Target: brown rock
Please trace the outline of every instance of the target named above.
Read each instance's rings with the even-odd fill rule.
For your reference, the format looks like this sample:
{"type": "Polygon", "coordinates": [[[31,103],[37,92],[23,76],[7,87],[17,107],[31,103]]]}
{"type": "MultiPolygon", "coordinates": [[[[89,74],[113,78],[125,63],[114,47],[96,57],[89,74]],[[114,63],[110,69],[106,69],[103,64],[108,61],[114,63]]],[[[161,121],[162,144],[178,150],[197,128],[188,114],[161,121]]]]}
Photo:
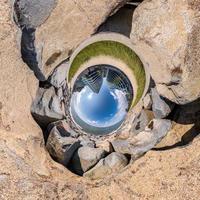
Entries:
{"type": "Polygon", "coordinates": [[[98,141],[97,139],[96,143],[95,143],[97,148],[102,148],[103,149],[108,153],[109,153],[113,152],[113,148],[110,142],[108,141],[98,141]]]}
{"type": "Polygon", "coordinates": [[[199,88],[200,82],[200,57],[199,53],[200,43],[200,35],[199,31],[200,25],[198,17],[200,9],[196,0],[184,1],[186,0],[177,0],[175,4],[173,0],[164,1],[162,0],[153,0],[151,1],[143,1],[136,9],[134,13],[132,28],[131,39],[135,46],[135,50],[143,62],[149,69],[151,75],[156,83],[158,91],[161,95],[179,104],[184,104],[192,101],[200,97],[200,92],[199,88]]]}
{"type": "Polygon", "coordinates": [[[78,1],[77,0],[73,1],[59,0],[56,5],[51,14],[44,24],[37,29],[36,36],[36,46],[38,50],[42,48],[42,58],[41,65],[43,69],[43,73],[47,76],[55,67],[57,65],[67,58],[68,58],[74,48],[84,40],[88,37],[95,32],[99,25],[105,21],[107,17],[113,13],[127,1],[125,0],[110,0],[109,3],[105,0],[89,1],[88,0],[78,1]],[[48,61],[51,60],[51,62],[48,61]]]}

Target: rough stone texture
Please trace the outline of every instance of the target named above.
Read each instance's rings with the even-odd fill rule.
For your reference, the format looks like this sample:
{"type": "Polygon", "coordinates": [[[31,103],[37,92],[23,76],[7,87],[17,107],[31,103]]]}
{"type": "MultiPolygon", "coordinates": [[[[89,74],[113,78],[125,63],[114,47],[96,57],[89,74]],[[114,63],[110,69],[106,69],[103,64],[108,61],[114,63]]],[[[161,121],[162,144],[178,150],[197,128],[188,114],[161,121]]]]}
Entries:
{"type": "Polygon", "coordinates": [[[96,165],[99,161],[101,159],[104,157],[105,157],[105,151],[103,149],[97,148],[93,148],[85,146],[86,147],[80,147],[74,155],[72,159],[72,167],[75,172],[80,175],[87,171],[96,165]]]}
{"type": "MultiPolygon", "coordinates": [[[[126,170],[110,179],[109,177],[100,182],[92,182],[83,178],[78,178],[61,165],[52,161],[44,147],[43,138],[41,131],[33,120],[30,114],[30,104],[36,93],[37,83],[32,72],[26,67],[20,58],[20,53],[16,41],[17,36],[16,29],[10,18],[11,9],[9,1],[2,1],[0,5],[0,70],[1,74],[0,85],[0,166],[0,200],[16,200],[57,199],[64,200],[69,199],[106,200],[110,199],[119,200],[158,200],[162,199],[185,200],[195,200],[199,199],[200,187],[200,151],[200,138],[198,137],[191,143],[187,146],[172,148],[165,151],[150,151],[132,165],[126,170]]],[[[179,128],[175,129],[176,134],[182,134],[190,129],[194,125],[187,125],[187,130],[183,128],[183,125],[179,124],[179,128]]],[[[198,1],[194,4],[198,6],[198,1]]]]}
{"type": "Polygon", "coordinates": [[[153,104],[151,96],[149,93],[147,94],[146,95],[143,99],[143,103],[144,109],[150,110],[152,107],[152,102],[153,104]]]}
{"type": "Polygon", "coordinates": [[[94,148],[95,146],[95,142],[93,140],[89,140],[91,139],[87,136],[83,135],[84,136],[80,136],[78,139],[80,140],[80,144],[83,146],[91,147],[94,148]]]}
{"type": "Polygon", "coordinates": [[[155,88],[152,88],[151,91],[151,95],[153,103],[152,108],[153,111],[156,118],[164,118],[168,116],[172,110],[174,106],[174,104],[173,103],[168,101],[169,100],[164,99],[160,96],[155,88]]]}
{"type": "Polygon", "coordinates": [[[133,13],[135,8],[133,7],[123,7],[115,14],[107,19],[105,23],[104,23],[99,27],[98,32],[114,32],[122,34],[128,37],[130,37],[130,35],[132,24],[133,13]]]}
{"type": "Polygon", "coordinates": [[[16,0],[15,3],[15,20],[21,27],[34,28],[38,27],[40,25],[45,22],[45,21],[49,16],[51,12],[56,4],[56,0],[44,0],[46,1],[40,0],[16,0]]]}
{"type": "Polygon", "coordinates": [[[50,133],[53,128],[56,127],[58,131],[59,131],[62,136],[71,136],[75,138],[76,138],[80,135],[77,133],[72,129],[71,128],[67,122],[66,120],[60,120],[55,122],[54,122],[48,125],[47,130],[50,133]]]}
{"type": "Polygon", "coordinates": [[[199,88],[200,82],[200,57],[199,53],[200,43],[200,34],[199,30],[200,26],[199,15],[200,9],[199,2],[195,0],[178,0],[175,2],[172,0],[165,1],[161,0],[153,0],[149,1],[144,1],[135,9],[132,27],[131,39],[135,47],[135,51],[139,55],[143,62],[148,68],[153,78],[157,85],[158,92],[163,96],[179,104],[184,104],[192,101],[200,97],[200,92],[199,88]]]}
{"type": "Polygon", "coordinates": [[[64,136],[60,133],[56,127],[54,127],[51,131],[48,138],[46,146],[51,156],[55,159],[60,163],[66,166],[67,166],[72,157],[75,152],[80,146],[80,142],[76,139],[69,136],[64,136]]]}
{"type": "Polygon", "coordinates": [[[55,87],[57,88],[61,88],[66,82],[67,72],[69,66],[67,62],[65,62],[63,63],[56,68],[52,73],[49,78],[49,82],[55,87]]]}
{"type": "Polygon", "coordinates": [[[136,135],[142,131],[144,131],[145,128],[154,117],[154,115],[152,111],[146,110],[142,110],[140,114],[135,118],[132,124],[131,132],[130,136],[131,134],[131,136],[136,135]]]}
{"type": "Polygon", "coordinates": [[[189,144],[193,141],[195,137],[199,135],[200,131],[200,99],[196,101],[185,105],[176,106],[176,110],[175,108],[174,113],[171,117],[173,119],[174,123],[173,128],[167,135],[156,147],[159,150],[165,150],[172,149],[179,146],[184,146],[189,144]]]}
{"type": "Polygon", "coordinates": [[[145,130],[141,132],[135,136],[132,137],[127,139],[128,140],[123,140],[117,139],[112,142],[113,147],[115,151],[124,154],[130,154],[132,158],[133,161],[142,155],[146,152],[153,148],[156,144],[160,142],[163,137],[165,137],[171,128],[172,125],[170,120],[158,119],[153,119],[149,124],[145,129],[145,130]]]}
{"type": "Polygon", "coordinates": [[[51,14],[44,24],[37,29],[36,34],[36,40],[35,44],[37,49],[42,49],[41,56],[41,67],[42,65],[44,75],[47,76],[51,72],[53,68],[64,60],[68,58],[72,50],[84,40],[94,33],[100,24],[104,22],[107,17],[112,14],[127,1],[125,0],[110,0],[109,2],[106,0],[89,1],[87,0],[80,1],[76,0],[58,0],[56,6],[51,13],[51,14]]]}
{"type": "Polygon", "coordinates": [[[113,148],[111,143],[110,142],[105,140],[106,141],[102,140],[104,141],[99,140],[99,142],[97,139],[96,143],[96,147],[99,148],[101,148],[105,150],[108,154],[109,153],[113,152],[113,148]]]}
{"type": "Polygon", "coordinates": [[[115,152],[114,152],[110,154],[105,158],[100,160],[95,167],[88,171],[89,172],[84,173],[84,177],[87,177],[93,180],[100,179],[105,177],[113,173],[116,173],[123,169],[128,163],[128,159],[123,154],[115,152]]]}
{"type": "Polygon", "coordinates": [[[61,106],[61,103],[57,95],[56,95],[54,87],[52,87],[47,89],[39,88],[37,92],[36,97],[33,101],[31,108],[31,112],[34,117],[42,127],[45,127],[50,123],[64,118],[64,112],[61,106]]]}

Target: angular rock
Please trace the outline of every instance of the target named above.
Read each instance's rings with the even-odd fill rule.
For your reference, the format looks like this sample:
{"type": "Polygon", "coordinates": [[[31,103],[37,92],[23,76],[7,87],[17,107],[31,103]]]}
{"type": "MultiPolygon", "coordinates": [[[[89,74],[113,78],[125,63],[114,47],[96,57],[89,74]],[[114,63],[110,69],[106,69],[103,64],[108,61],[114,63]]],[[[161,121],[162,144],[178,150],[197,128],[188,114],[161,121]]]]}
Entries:
{"type": "Polygon", "coordinates": [[[48,138],[47,142],[46,147],[52,157],[65,166],[67,166],[72,157],[75,152],[80,146],[80,141],[79,141],[76,139],[71,137],[63,136],[61,134],[55,126],[51,131],[48,138]]]}
{"type": "Polygon", "coordinates": [[[113,141],[112,144],[115,151],[124,154],[129,154],[131,155],[133,160],[137,159],[138,157],[142,155],[146,152],[153,148],[156,144],[160,142],[163,137],[165,137],[169,130],[170,130],[172,125],[170,120],[160,119],[153,119],[149,124],[145,129],[145,130],[141,132],[135,136],[130,138],[126,140],[120,140],[118,139],[113,141]]]}
{"type": "Polygon", "coordinates": [[[113,173],[116,173],[123,169],[128,163],[128,160],[125,155],[124,155],[120,153],[114,152],[110,154],[105,158],[100,160],[95,167],[83,174],[85,175],[82,176],[87,177],[93,180],[100,179],[105,177],[113,173]]]}
{"type": "Polygon", "coordinates": [[[135,118],[132,124],[131,131],[131,135],[137,135],[139,132],[144,131],[145,128],[154,117],[154,115],[152,111],[146,110],[143,109],[139,115],[135,118]]]}
{"type": "Polygon", "coordinates": [[[81,136],[77,139],[79,139],[82,146],[85,146],[93,148],[95,147],[95,142],[89,139],[89,137],[85,136],[81,136]]]}
{"type": "Polygon", "coordinates": [[[15,20],[19,25],[23,27],[25,26],[28,28],[35,28],[42,24],[49,16],[55,5],[56,1],[54,0],[45,0],[47,1],[39,0],[34,1],[32,0],[17,0],[14,5],[15,9],[15,20]]]}
{"type": "Polygon", "coordinates": [[[148,92],[148,95],[147,93],[143,99],[143,103],[144,109],[150,110],[152,107],[153,102],[152,101],[150,94],[148,92]]]}
{"type": "Polygon", "coordinates": [[[153,102],[152,109],[156,118],[164,118],[168,116],[172,110],[174,106],[174,104],[165,99],[161,97],[160,96],[155,88],[152,88],[151,91],[152,100],[153,102]]]}
{"type": "Polygon", "coordinates": [[[97,139],[96,143],[96,147],[99,148],[103,149],[108,153],[109,153],[113,152],[113,148],[110,142],[108,141],[98,141],[97,139]]]}
{"type": "Polygon", "coordinates": [[[36,97],[33,101],[31,108],[31,112],[36,121],[43,127],[45,127],[50,123],[64,118],[64,111],[62,110],[61,103],[58,97],[55,93],[55,89],[52,87],[47,89],[39,88],[37,92],[36,97]]]}
{"type": "Polygon", "coordinates": [[[86,146],[82,147],[80,147],[75,154],[72,159],[72,168],[74,172],[80,175],[81,175],[85,172],[92,168],[98,161],[104,157],[105,157],[106,152],[102,149],[98,148],[93,148],[86,146]]]}
{"type": "Polygon", "coordinates": [[[122,34],[128,37],[130,36],[131,28],[132,24],[132,20],[134,9],[135,8],[122,7],[120,10],[113,15],[111,16],[99,27],[98,32],[114,32],[122,34]]]}
{"type": "Polygon", "coordinates": [[[55,87],[58,88],[62,87],[65,83],[67,75],[67,71],[69,66],[67,62],[65,62],[63,63],[56,68],[52,73],[49,78],[48,77],[50,83],[55,87]]]}
{"type": "Polygon", "coordinates": [[[72,129],[69,125],[66,120],[60,120],[55,122],[54,122],[48,125],[47,130],[50,133],[53,128],[56,127],[60,134],[64,137],[64,136],[69,137],[69,136],[72,137],[76,138],[80,135],[72,129]]]}
{"type": "Polygon", "coordinates": [[[184,0],[176,0],[176,3],[172,0],[165,1],[161,0],[153,0],[149,1],[143,1],[135,10],[133,17],[132,29],[130,37],[135,47],[135,51],[141,59],[144,65],[148,68],[151,75],[157,86],[159,94],[178,104],[185,104],[193,101],[200,97],[200,92],[199,88],[200,82],[200,35],[199,28],[200,30],[200,25],[198,16],[200,11],[199,2],[195,0],[186,1],[184,0]]]}

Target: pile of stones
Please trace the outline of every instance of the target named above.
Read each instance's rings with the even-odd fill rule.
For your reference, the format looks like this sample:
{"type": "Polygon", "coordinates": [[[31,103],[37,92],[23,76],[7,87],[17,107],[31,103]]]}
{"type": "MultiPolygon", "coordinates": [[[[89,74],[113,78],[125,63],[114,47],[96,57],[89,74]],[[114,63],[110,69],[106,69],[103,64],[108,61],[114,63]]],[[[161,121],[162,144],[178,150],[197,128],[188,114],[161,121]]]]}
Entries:
{"type": "Polygon", "coordinates": [[[170,120],[166,119],[172,111],[174,104],[160,96],[154,86],[149,89],[149,91],[140,103],[132,110],[128,114],[127,118],[124,122],[123,126],[115,133],[104,136],[96,136],[85,133],[73,123],[69,113],[70,97],[66,82],[66,76],[68,68],[68,63],[64,62],[52,72],[48,79],[49,85],[44,85],[39,87],[36,97],[32,103],[31,112],[35,119],[42,128],[44,132],[44,138],[46,142],[46,147],[53,159],[66,167],[76,174],[95,180],[118,172],[151,149],[164,138],[171,128],[172,124],[170,120]]]}

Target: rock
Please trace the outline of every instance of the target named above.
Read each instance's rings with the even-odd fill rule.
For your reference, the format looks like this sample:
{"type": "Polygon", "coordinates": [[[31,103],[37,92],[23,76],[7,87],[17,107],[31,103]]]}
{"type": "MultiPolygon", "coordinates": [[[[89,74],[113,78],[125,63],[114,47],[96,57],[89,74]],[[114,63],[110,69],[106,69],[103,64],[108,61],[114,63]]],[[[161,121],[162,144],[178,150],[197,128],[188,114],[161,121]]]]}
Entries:
{"type": "MultiPolygon", "coordinates": [[[[200,166],[199,156],[200,142],[200,138],[196,137],[192,143],[186,147],[182,148],[175,148],[168,151],[152,151],[140,159],[133,165],[126,169],[123,174],[110,179],[104,185],[104,180],[98,184],[78,177],[74,175],[62,166],[52,161],[44,147],[42,134],[40,129],[31,116],[30,109],[30,103],[35,95],[37,89],[38,83],[33,74],[22,61],[18,46],[16,41],[18,37],[17,32],[17,28],[14,24],[11,17],[12,10],[11,1],[1,1],[0,6],[0,44],[1,48],[0,59],[1,72],[0,85],[0,158],[0,192],[1,200],[40,199],[90,199],[94,200],[99,199],[128,199],[169,199],[199,199],[200,187],[199,188],[200,166]],[[5,130],[8,125],[10,127],[10,131],[5,130]]],[[[187,130],[181,130],[182,124],[175,132],[186,133],[187,130]]],[[[196,1],[196,5],[200,2],[196,1]]]]}
{"type": "Polygon", "coordinates": [[[113,148],[110,142],[108,141],[101,141],[97,140],[96,143],[96,147],[99,148],[103,149],[108,153],[109,153],[113,152],[113,148]]]}
{"type": "Polygon", "coordinates": [[[35,44],[35,38],[36,28],[46,21],[50,14],[56,4],[56,0],[49,0],[45,1],[39,0],[34,1],[30,0],[17,0],[15,1],[14,2],[14,19],[16,23],[21,29],[22,34],[21,35],[20,47],[21,51],[21,55],[22,59],[27,65],[34,73],[34,74],[39,81],[44,81],[47,79],[46,78],[42,71],[41,58],[42,48],[41,43],[36,49],[35,44]]]}
{"type": "Polygon", "coordinates": [[[167,135],[160,143],[158,143],[156,147],[159,149],[173,149],[179,146],[186,146],[187,144],[191,144],[195,137],[199,134],[200,130],[200,100],[197,100],[193,102],[186,105],[177,105],[175,110],[174,110],[172,118],[173,122],[173,128],[167,135]]]}
{"type": "Polygon", "coordinates": [[[170,120],[160,119],[153,119],[149,124],[145,129],[145,130],[137,134],[137,135],[126,140],[120,140],[118,139],[113,141],[112,144],[115,151],[124,154],[129,154],[131,155],[133,160],[137,159],[138,157],[142,155],[146,152],[153,148],[156,144],[160,142],[163,137],[165,137],[168,132],[171,128],[172,125],[170,120]]]}
{"type": "Polygon", "coordinates": [[[148,95],[147,93],[143,99],[143,103],[144,109],[150,110],[152,107],[153,102],[152,101],[150,94],[148,92],[148,95]]]}
{"type": "Polygon", "coordinates": [[[66,120],[60,120],[55,122],[54,122],[48,125],[47,130],[50,133],[53,128],[56,127],[59,132],[62,136],[68,136],[66,137],[70,136],[76,138],[80,135],[72,129],[69,125],[66,120]]]}
{"type": "Polygon", "coordinates": [[[130,135],[136,135],[142,131],[144,131],[145,128],[154,117],[154,115],[152,111],[146,110],[143,109],[139,115],[135,118],[132,124],[131,133],[130,135]]]}
{"type": "Polygon", "coordinates": [[[76,139],[71,137],[63,136],[61,134],[55,126],[51,131],[47,141],[46,147],[52,157],[60,163],[64,165],[65,166],[67,166],[72,157],[75,152],[80,146],[80,142],[76,139]]]}
{"type": "Polygon", "coordinates": [[[99,27],[98,32],[114,32],[122,34],[128,37],[130,36],[131,29],[132,23],[132,19],[134,10],[133,6],[132,8],[128,7],[123,7],[113,15],[111,16],[99,27]]]}
{"type": "Polygon", "coordinates": [[[139,116],[143,109],[143,105],[142,101],[139,101],[135,107],[128,112],[126,117],[122,125],[122,126],[117,134],[116,133],[117,137],[118,137],[122,139],[126,139],[131,135],[131,131],[133,126],[133,124],[136,118],[139,116]]]}
{"type": "Polygon", "coordinates": [[[175,5],[173,0],[164,1],[162,0],[153,0],[151,1],[143,1],[135,10],[133,17],[132,29],[130,37],[135,47],[136,52],[146,67],[148,67],[150,73],[157,86],[159,94],[178,104],[185,104],[193,101],[200,97],[200,92],[199,88],[200,82],[200,50],[199,52],[200,44],[200,31],[199,33],[200,26],[199,19],[195,16],[198,16],[200,11],[199,2],[195,0],[186,1],[184,0],[177,0],[175,5]]]}
{"type": "Polygon", "coordinates": [[[14,8],[15,6],[15,20],[19,26],[30,28],[35,28],[41,25],[49,16],[55,5],[56,1],[54,0],[45,0],[47,1],[39,0],[34,1],[30,0],[17,0],[19,1],[15,1],[14,8]]]}
{"type": "Polygon", "coordinates": [[[54,70],[48,79],[49,79],[49,81],[53,86],[57,88],[61,88],[65,83],[65,79],[66,81],[68,67],[69,67],[67,62],[65,62],[63,63],[54,70]]]}
{"type": "Polygon", "coordinates": [[[43,127],[46,127],[49,123],[63,119],[65,114],[64,113],[63,109],[62,111],[61,103],[58,97],[55,93],[55,89],[52,87],[47,89],[39,88],[37,92],[36,97],[33,101],[31,108],[31,112],[36,121],[43,127]]]}
{"type": "Polygon", "coordinates": [[[168,116],[172,110],[174,106],[174,104],[173,103],[168,101],[168,100],[161,97],[160,96],[155,88],[152,88],[151,91],[152,100],[153,102],[152,109],[156,118],[164,118],[168,116]]]}
{"type": "Polygon", "coordinates": [[[36,35],[35,45],[38,50],[42,49],[41,54],[41,64],[43,71],[44,76],[48,77],[55,67],[70,56],[73,50],[82,42],[96,32],[97,28],[105,21],[107,17],[114,13],[122,6],[126,3],[126,0],[110,0],[108,5],[107,0],[87,1],[89,0],[77,1],[78,0],[73,1],[59,0],[47,20],[41,26],[37,28],[36,35]]]}
{"type": "Polygon", "coordinates": [[[110,154],[105,158],[100,160],[95,167],[83,174],[85,175],[82,176],[87,177],[93,180],[100,179],[110,175],[113,173],[116,173],[123,169],[128,163],[128,160],[125,155],[121,154],[121,153],[114,152],[110,154]]]}
{"type": "Polygon", "coordinates": [[[85,136],[81,136],[77,139],[79,139],[82,146],[85,146],[93,148],[95,147],[95,142],[89,139],[89,137],[85,136]]]}
{"type": "Polygon", "coordinates": [[[96,165],[97,162],[101,159],[105,157],[105,151],[103,149],[97,148],[93,148],[85,146],[86,147],[83,147],[79,148],[75,154],[72,159],[72,168],[74,172],[80,175],[81,175],[85,172],[92,168],[92,167],[96,165]]]}

